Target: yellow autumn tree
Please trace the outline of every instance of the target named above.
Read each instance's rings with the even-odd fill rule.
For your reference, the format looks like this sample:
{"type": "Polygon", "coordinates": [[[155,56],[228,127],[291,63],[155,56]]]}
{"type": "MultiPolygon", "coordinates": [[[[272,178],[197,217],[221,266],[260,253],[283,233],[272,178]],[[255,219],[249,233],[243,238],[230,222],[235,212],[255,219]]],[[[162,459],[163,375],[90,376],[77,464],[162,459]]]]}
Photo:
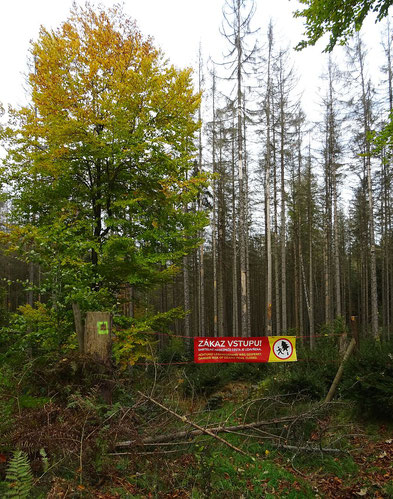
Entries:
{"type": "Polygon", "coordinates": [[[201,97],[194,93],[190,69],[180,70],[169,64],[150,38],[143,37],[132,20],[127,18],[120,7],[94,9],[88,3],[84,8],[74,5],[68,20],[55,30],[41,28],[38,40],[31,45],[31,69],[28,79],[31,95],[30,105],[12,112],[5,140],[8,153],[5,163],[9,183],[13,185],[14,211],[18,225],[15,231],[18,249],[29,259],[35,259],[44,268],[46,292],[52,289],[51,297],[70,307],[72,302],[87,308],[110,307],[116,290],[124,283],[145,288],[173,275],[182,256],[198,244],[197,233],[206,222],[203,215],[186,210],[184,206],[194,200],[207,180],[204,176],[191,176],[190,169],[194,152],[194,134],[198,127],[195,116],[201,97]]]}

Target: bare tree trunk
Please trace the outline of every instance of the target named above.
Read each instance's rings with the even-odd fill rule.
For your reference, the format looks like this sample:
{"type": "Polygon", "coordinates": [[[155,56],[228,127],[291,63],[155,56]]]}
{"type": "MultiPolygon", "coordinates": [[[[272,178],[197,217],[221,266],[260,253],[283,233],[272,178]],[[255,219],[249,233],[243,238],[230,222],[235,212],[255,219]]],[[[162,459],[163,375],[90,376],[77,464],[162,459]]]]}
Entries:
{"type": "Polygon", "coordinates": [[[328,160],[325,166],[325,219],[324,223],[325,227],[324,254],[324,282],[325,304],[325,322],[328,323],[332,321],[331,290],[331,274],[330,270],[331,254],[331,201],[330,170],[330,161],[328,160]]]}
{"type": "Polygon", "coordinates": [[[311,162],[311,154],[310,147],[309,145],[308,164],[308,216],[309,228],[308,226],[309,234],[309,299],[308,308],[309,326],[310,348],[312,351],[315,347],[315,334],[314,311],[314,283],[313,260],[313,212],[311,202],[312,204],[312,185],[311,162]]]}
{"type": "Polygon", "coordinates": [[[270,196],[270,191],[271,159],[271,138],[270,134],[271,126],[270,122],[271,116],[271,103],[272,97],[271,74],[272,51],[273,45],[273,30],[272,25],[270,22],[268,34],[268,50],[267,73],[267,79],[266,102],[265,110],[266,116],[266,130],[267,134],[266,141],[265,196],[266,238],[267,273],[266,313],[267,335],[272,336],[272,255],[271,232],[270,196]]]}
{"type": "MultiPolygon", "coordinates": [[[[391,324],[391,319],[393,311],[391,307],[393,296],[393,281],[391,273],[391,252],[392,254],[391,239],[392,235],[390,222],[391,218],[390,204],[391,174],[392,163],[390,159],[387,163],[384,159],[382,164],[383,172],[383,229],[384,233],[383,238],[383,254],[384,296],[384,302],[382,307],[384,312],[384,325],[388,340],[390,340],[391,324]]],[[[390,21],[387,17],[387,22],[385,38],[383,42],[383,45],[387,61],[385,71],[387,75],[388,90],[389,110],[391,115],[393,108],[393,71],[392,58],[393,44],[390,21]]]]}
{"type": "Polygon", "coordinates": [[[84,352],[84,325],[80,308],[79,304],[73,301],[72,305],[74,320],[76,334],[77,336],[79,353],[83,354],[84,352]]]}
{"type": "Polygon", "coordinates": [[[205,295],[204,272],[204,248],[203,242],[199,248],[199,336],[205,336],[205,295]]]}
{"type": "MultiPolygon", "coordinates": [[[[202,243],[199,248],[199,336],[205,336],[205,297],[204,268],[204,244],[202,243]]],[[[199,173],[202,173],[202,127],[199,128],[198,151],[198,167],[199,173]]],[[[198,78],[199,82],[198,89],[201,93],[203,83],[202,66],[203,60],[202,62],[201,47],[199,50],[199,63],[198,78]]],[[[201,195],[198,195],[198,212],[204,211],[203,210],[201,195]]],[[[201,106],[198,107],[198,116],[199,122],[202,122],[201,110],[201,106]]],[[[204,235],[202,230],[199,237],[203,238],[204,235]]]]}
{"type": "Polygon", "coordinates": [[[271,232],[270,200],[270,166],[267,165],[266,178],[265,196],[266,214],[266,242],[267,264],[267,331],[267,335],[270,336],[272,335],[272,255],[271,232]]]}
{"type": "MultiPolygon", "coordinates": [[[[237,94],[237,142],[238,164],[239,192],[239,250],[240,272],[241,320],[241,336],[247,336],[248,328],[247,272],[246,257],[246,239],[245,235],[246,225],[246,211],[244,167],[243,158],[243,110],[242,101],[241,72],[241,56],[240,37],[238,37],[238,45],[237,49],[238,59],[237,83],[238,87],[237,94]]],[[[238,19],[240,33],[240,15],[238,19]]]]}
{"type": "Polygon", "coordinates": [[[232,326],[233,336],[237,337],[239,332],[238,327],[239,327],[238,314],[238,302],[237,279],[237,240],[236,236],[237,232],[236,215],[236,207],[235,184],[235,157],[234,159],[235,150],[233,140],[232,141],[232,249],[233,253],[232,272],[232,326]]]}
{"type": "Polygon", "coordinates": [[[129,288],[129,301],[130,299],[129,306],[129,317],[134,317],[135,313],[135,306],[134,299],[135,301],[134,289],[132,285],[130,285],[129,288]]]}
{"type": "MultiPolygon", "coordinates": [[[[192,291],[191,295],[192,305],[191,304],[192,312],[191,333],[191,337],[198,336],[200,333],[200,327],[199,314],[200,310],[199,303],[200,291],[199,287],[200,283],[199,278],[199,252],[197,251],[190,255],[189,256],[189,272],[191,276],[190,282],[190,288],[192,285],[192,291]]],[[[193,206],[192,209],[197,209],[197,206],[193,206]]]]}
{"type": "MultiPolygon", "coordinates": [[[[280,296],[280,281],[279,258],[278,224],[278,207],[277,184],[277,164],[274,157],[273,162],[273,204],[274,210],[273,214],[274,220],[274,236],[272,242],[273,249],[274,255],[274,284],[275,304],[276,320],[275,329],[276,334],[281,334],[281,319],[280,296]]],[[[274,143],[274,131],[273,129],[273,145],[274,143]]]]}
{"type": "Polygon", "coordinates": [[[353,337],[347,349],[337,372],[334,380],[330,388],[325,400],[325,403],[329,403],[332,399],[343,374],[345,362],[346,362],[352,353],[356,345],[356,341],[353,337]]]}
{"type": "MultiPolygon", "coordinates": [[[[298,247],[299,243],[298,236],[295,232],[295,236],[293,242],[293,249],[294,271],[294,307],[295,329],[299,335],[300,334],[299,313],[299,282],[301,283],[299,276],[299,268],[298,247]]],[[[298,227],[295,231],[298,232],[298,227]]]]}
{"type": "Polygon", "coordinates": [[[369,228],[370,250],[370,269],[371,291],[371,324],[372,334],[376,339],[379,335],[378,322],[378,308],[377,285],[376,260],[375,234],[374,225],[374,210],[373,195],[370,150],[370,144],[368,136],[370,132],[371,123],[371,116],[370,101],[367,97],[367,93],[364,72],[364,55],[361,44],[359,37],[357,43],[357,55],[359,64],[361,83],[364,127],[363,134],[364,132],[365,158],[366,165],[369,217],[369,228]]]}
{"type": "Polygon", "coordinates": [[[371,281],[371,311],[372,329],[372,333],[375,338],[379,337],[378,316],[378,309],[377,286],[376,257],[376,252],[375,237],[374,226],[373,203],[373,199],[371,175],[371,163],[369,157],[367,162],[368,180],[368,195],[370,218],[370,267],[371,273],[370,277],[371,281]]]}
{"type": "MultiPolygon", "coordinates": [[[[249,190],[249,183],[247,163],[247,156],[246,139],[247,135],[246,130],[246,122],[244,119],[243,122],[244,152],[244,161],[245,183],[245,222],[246,220],[245,228],[245,239],[246,273],[247,304],[247,336],[251,337],[251,309],[250,276],[250,269],[249,246],[249,218],[250,214],[249,207],[249,198],[248,194],[249,190]]],[[[245,109],[245,98],[243,101],[243,109],[245,109]]]]}
{"type": "Polygon", "coordinates": [[[215,209],[216,209],[215,205],[216,203],[214,198],[213,203],[213,210],[212,235],[212,243],[213,277],[213,333],[214,337],[218,337],[218,311],[217,288],[217,249],[216,236],[215,232],[216,230],[215,209]]]}
{"type": "Polygon", "coordinates": [[[217,282],[217,242],[216,238],[217,222],[217,181],[215,177],[217,172],[216,161],[216,115],[215,105],[216,83],[215,73],[213,69],[212,80],[212,136],[212,153],[213,175],[214,175],[213,182],[213,196],[212,219],[212,252],[213,274],[213,331],[214,337],[218,337],[218,305],[217,282]]]}
{"type": "MultiPolygon", "coordinates": [[[[244,40],[246,36],[252,34],[250,27],[250,22],[255,11],[254,1],[249,2],[250,6],[247,13],[243,17],[243,8],[247,4],[242,0],[228,0],[224,5],[230,12],[224,12],[224,22],[222,28],[222,32],[231,46],[228,56],[232,59],[226,63],[231,67],[231,75],[229,79],[236,78],[236,94],[233,104],[236,111],[237,124],[235,129],[237,134],[237,153],[236,157],[238,176],[238,222],[237,226],[238,232],[239,268],[240,278],[240,336],[246,336],[249,331],[249,303],[248,292],[249,282],[247,272],[247,264],[248,260],[247,251],[247,201],[246,184],[247,186],[244,152],[243,130],[245,115],[245,107],[243,103],[243,78],[246,73],[244,67],[251,59],[255,49],[248,50],[244,40]]],[[[235,313],[237,290],[233,289],[233,330],[238,332],[237,319],[237,310],[235,313]]]]}
{"type": "Polygon", "coordinates": [[[335,286],[336,316],[342,316],[341,293],[340,263],[339,244],[339,233],[338,214],[338,210],[337,203],[338,205],[337,182],[337,174],[335,171],[333,178],[333,206],[334,228],[334,264],[335,286]]]}
{"type": "Polygon", "coordinates": [[[315,347],[315,334],[314,313],[314,298],[313,287],[314,285],[313,280],[314,276],[313,269],[313,243],[312,232],[310,229],[309,244],[309,302],[308,307],[309,325],[310,347],[312,351],[315,347]]]}
{"type": "Polygon", "coordinates": [[[187,347],[190,347],[191,342],[190,313],[191,304],[190,297],[190,293],[189,270],[189,256],[185,255],[183,258],[183,285],[184,303],[184,307],[186,314],[184,318],[184,334],[186,337],[186,341],[187,347]]]}
{"type": "Polygon", "coordinates": [[[327,108],[327,139],[326,150],[327,162],[326,167],[327,169],[326,174],[328,182],[327,187],[327,194],[329,201],[328,207],[330,212],[328,222],[331,229],[331,210],[333,207],[333,256],[335,303],[335,316],[342,316],[341,287],[340,259],[339,250],[338,196],[338,164],[337,157],[339,153],[338,139],[337,135],[338,133],[336,103],[334,96],[334,82],[335,70],[331,58],[329,58],[328,69],[328,94],[326,106],[327,108]]]}
{"type": "Polygon", "coordinates": [[[224,184],[225,178],[222,153],[223,145],[223,141],[221,136],[219,152],[219,171],[220,175],[219,179],[218,200],[218,258],[217,295],[218,329],[218,336],[224,336],[225,318],[224,284],[224,273],[225,253],[226,249],[225,244],[226,237],[225,234],[226,212],[224,190],[224,184]]]}
{"type": "Polygon", "coordinates": [[[33,289],[34,283],[34,264],[33,262],[29,262],[28,266],[29,278],[29,284],[30,288],[27,295],[27,302],[32,308],[34,304],[34,293],[33,289]]]}
{"type": "MultiPolygon", "coordinates": [[[[280,146],[280,155],[281,177],[281,210],[280,233],[281,259],[281,292],[282,324],[282,329],[285,333],[287,329],[287,311],[286,288],[287,288],[286,281],[286,237],[285,214],[285,208],[286,204],[285,199],[285,172],[284,149],[284,138],[285,128],[283,102],[284,95],[281,95],[280,100],[281,100],[280,125],[281,129],[280,146]]],[[[278,334],[282,333],[278,330],[278,334]]]]}
{"type": "Polygon", "coordinates": [[[327,324],[330,320],[330,296],[329,279],[328,256],[327,243],[326,239],[328,238],[325,235],[325,243],[323,252],[324,262],[324,295],[325,301],[324,299],[325,309],[325,321],[327,324]]]}

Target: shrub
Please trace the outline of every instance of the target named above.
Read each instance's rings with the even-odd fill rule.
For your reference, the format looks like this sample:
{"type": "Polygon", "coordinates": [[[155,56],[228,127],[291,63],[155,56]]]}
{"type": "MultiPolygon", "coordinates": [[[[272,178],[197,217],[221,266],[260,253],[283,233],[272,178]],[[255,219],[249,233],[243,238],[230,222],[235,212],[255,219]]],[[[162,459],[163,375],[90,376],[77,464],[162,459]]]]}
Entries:
{"type": "Polygon", "coordinates": [[[179,362],[183,362],[189,360],[186,349],[186,347],[182,339],[175,337],[168,338],[167,344],[159,350],[158,362],[163,363],[179,362]]]}
{"type": "Polygon", "coordinates": [[[267,366],[263,364],[229,363],[217,364],[190,365],[185,368],[187,382],[183,386],[186,395],[193,392],[200,395],[209,396],[213,393],[219,390],[229,382],[238,381],[252,381],[256,383],[262,379],[267,371],[267,366]]]}
{"type": "Polygon", "coordinates": [[[341,396],[355,401],[358,408],[362,413],[369,416],[384,417],[391,417],[393,409],[393,342],[385,342],[381,343],[371,340],[362,343],[360,351],[348,360],[340,389],[341,396]]]}
{"type": "Polygon", "coordinates": [[[30,356],[36,356],[55,351],[64,346],[71,334],[73,329],[72,325],[68,320],[62,319],[58,316],[55,310],[42,303],[37,302],[34,307],[27,305],[20,306],[17,313],[13,314],[9,326],[3,327],[1,331],[0,353],[10,354],[14,356],[21,355],[23,356],[25,352],[30,352],[30,356]]]}
{"type": "Polygon", "coordinates": [[[318,337],[315,349],[311,351],[308,346],[299,345],[297,349],[298,362],[278,365],[269,365],[270,369],[274,377],[274,383],[270,383],[268,387],[270,392],[282,394],[295,393],[311,400],[320,400],[325,397],[336,373],[338,362],[338,348],[336,338],[328,337],[318,337]]]}
{"type": "Polygon", "coordinates": [[[311,400],[320,400],[325,396],[334,377],[334,370],[327,366],[318,365],[314,361],[295,366],[291,366],[284,374],[277,376],[275,383],[271,385],[274,392],[282,394],[286,394],[290,393],[299,394],[311,400]]]}
{"type": "Polygon", "coordinates": [[[193,393],[200,395],[208,396],[217,391],[227,382],[225,365],[221,364],[215,364],[193,365],[191,364],[185,368],[186,375],[185,378],[186,382],[182,386],[185,394],[189,395],[193,393]]]}

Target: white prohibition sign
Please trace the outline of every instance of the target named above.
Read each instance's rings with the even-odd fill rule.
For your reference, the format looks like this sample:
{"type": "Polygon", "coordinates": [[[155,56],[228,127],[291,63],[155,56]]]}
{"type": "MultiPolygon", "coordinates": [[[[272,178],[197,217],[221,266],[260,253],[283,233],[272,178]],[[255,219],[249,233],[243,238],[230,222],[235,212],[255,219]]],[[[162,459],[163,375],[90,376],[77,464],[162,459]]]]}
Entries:
{"type": "Polygon", "coordinates": [[[293,347],[292,342],[285,338],[279,338],[273,345],[273,351],[276,357],[281,360],[285,360],[291,357],[293,352],[293,347]]]}

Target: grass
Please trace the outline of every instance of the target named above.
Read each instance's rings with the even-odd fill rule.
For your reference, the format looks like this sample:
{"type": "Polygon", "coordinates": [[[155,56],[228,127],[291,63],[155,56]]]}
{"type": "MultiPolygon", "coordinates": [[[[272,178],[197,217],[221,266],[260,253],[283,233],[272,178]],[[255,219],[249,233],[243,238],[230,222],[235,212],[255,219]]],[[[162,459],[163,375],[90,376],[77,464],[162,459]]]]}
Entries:
{"type": "Polygon", "coordinates": [[[387,498],[393,498],[393,480],[389,482],[383,487],[383,491],[387,498]]]}
{"type": "Polygon", "coordinates": [[[294,461],[294,465],[306,473],[314,473],[323,471],[324,474],[330,474],[342,479],[343,478],[349,478],[358,473],[358,466],[351,456],[343,455],[340,457],[334,457],[330,455],[316,453],[307,455],[303,454],[298,456],[294,461]]]}
{"type": "MultiPolygon", "coordinates": [[[[296,477],[277,462],[276,455],[273,451],[267,455],[260,445],[253,443],[247,446],[246,450],[257,457],[255,461],[241,454],[235,453],[225,446],[212,444],[211,442],[207,445],[195,445],[193,454],[180,454],[169,461],[158,456],[140,461],[138,468],[142,471],[134,469],[132,474],[128,475],[128,480],[135,488],[136,494],[127,497],[141,497],[150,492],[155,497],[162,497],[174,491],[187,491],[192,498],[229,498],[242,497],[246,498],[261,497],[271,498],[282,497],[294,498],[299,497],[310,498],[315,496],[309,484],[296,477]]],[[[241,441],[235,436],[231,436],[227,439],[238,445],[241,441]]],[[[110,488],[108,492],[118,492],[118,488],[110,488]]],[[[121,465],[124,472],[124,458],[121,465]]]]}

